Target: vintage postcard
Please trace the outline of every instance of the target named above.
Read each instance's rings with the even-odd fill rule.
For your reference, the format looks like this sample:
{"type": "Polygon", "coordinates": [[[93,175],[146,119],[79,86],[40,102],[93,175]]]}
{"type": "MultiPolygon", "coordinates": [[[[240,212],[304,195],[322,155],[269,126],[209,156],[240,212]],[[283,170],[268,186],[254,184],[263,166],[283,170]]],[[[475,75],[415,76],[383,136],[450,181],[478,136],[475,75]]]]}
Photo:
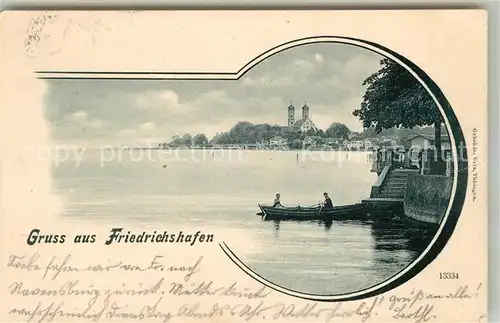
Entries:
{"type": "Polygon", "coordinates": [[[487,322],[488,281],[487,276],[487,14],[481,10],[355,11],[15,11],[2,13],[0,23],[0,92],[1,124],[0,321],[5,322],[335,322],[487,322]]]}

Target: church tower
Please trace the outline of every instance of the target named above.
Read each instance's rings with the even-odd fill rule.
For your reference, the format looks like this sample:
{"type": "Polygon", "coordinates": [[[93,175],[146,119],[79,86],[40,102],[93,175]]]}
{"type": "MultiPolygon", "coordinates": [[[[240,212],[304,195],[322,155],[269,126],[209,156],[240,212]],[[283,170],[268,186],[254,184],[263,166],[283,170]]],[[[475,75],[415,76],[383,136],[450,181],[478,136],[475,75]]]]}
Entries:
{"type": "Polygon", "coordinates": [[[295,122],[295,108],[291,102],[288,108],[288,126],[291,127],[292,127],[295,122]]]}
{"type": "Polygon", "coordinates": [[[306,103],[306,101],[304,105],[302,108],[302,118],[305,119],[309,119],[309,108],[306,103]]]}

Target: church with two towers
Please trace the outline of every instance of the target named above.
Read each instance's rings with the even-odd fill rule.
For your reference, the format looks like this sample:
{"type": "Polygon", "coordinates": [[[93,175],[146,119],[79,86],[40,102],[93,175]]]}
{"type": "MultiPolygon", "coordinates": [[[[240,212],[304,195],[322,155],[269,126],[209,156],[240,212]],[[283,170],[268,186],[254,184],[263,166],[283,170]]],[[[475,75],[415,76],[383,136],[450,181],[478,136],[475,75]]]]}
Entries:
{"type": "Polygon", "coordinates": [[[310,118],[310,109],[306,102],[302,108],[302,113],[301,118],[297,119],[295,115],[295,108],[291,102],[288,108],[288,127],[290,130],[303,132],[304,133],[310,130],[316,131],[319,129],[315,125],[310,118]]]}

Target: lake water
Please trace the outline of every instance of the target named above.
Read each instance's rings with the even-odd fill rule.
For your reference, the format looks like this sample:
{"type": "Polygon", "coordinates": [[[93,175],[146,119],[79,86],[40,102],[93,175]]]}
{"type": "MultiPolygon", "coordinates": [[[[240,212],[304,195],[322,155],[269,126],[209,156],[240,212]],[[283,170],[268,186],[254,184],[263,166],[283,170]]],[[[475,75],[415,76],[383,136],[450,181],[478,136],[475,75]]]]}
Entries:
{"type": "Polygon", "coordinates": [[[68,160],[53,168],[54,190],[66,199],[63,217],[74,219],[90,219],[94,221],[131,221],[144,227],[165,228],[172,226],[202,228],[215,226],[244,231],[252,240],[252,246],[242,246],[233,241],[225,241],[243,261],[260,275],[281,286],[298,291],[317,294],[336,294],[352,292],[372,286],[387,279],[405,267],[419,255],[425,244],[415,243],[414,237],[422,233],[410,232],[398,224],[384,225],[369,222],[335,221],[329,227],[319,223],[268,222],[255,215],[259,211],[257,203],[272,203],[275,193],[280,192],[282,205],[312,205],[322,201],[322,192],[328,192],[336,205],[356,203],[369,196],[371,187],[377,175],[370,172],[370,164],[365,152],[303,152],[239,151],[170,151],[149,150],[136,151],[116,150],[112,151],[86,151],[80,164],[76,166],[76,160],[68,160]]]}

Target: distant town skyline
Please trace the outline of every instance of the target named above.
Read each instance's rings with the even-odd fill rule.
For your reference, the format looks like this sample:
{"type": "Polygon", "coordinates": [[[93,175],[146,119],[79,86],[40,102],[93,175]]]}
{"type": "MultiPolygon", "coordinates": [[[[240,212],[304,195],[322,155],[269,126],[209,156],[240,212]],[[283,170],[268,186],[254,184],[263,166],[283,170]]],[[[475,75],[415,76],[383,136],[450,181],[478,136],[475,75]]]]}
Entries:
{"type": "Polygon", "coordinates": [[[291,101],[299,111],[306,101],[310,109],[310,117],[318,128],[325,129],[333,122],[345,123],[352,131],[362,131],[362,123],[351,113],[360,105],[365,89],[361,82],[378,69],[382,56],[362,48],[344,44],[326,43],[305,45],[283,51],[261,62],[237,81],[151,80],[49,80],[45,106],[53,140],[60,143],[84,144],[90,141],[96,144],[131,145],[149,142],[163,142],[175,135],[203,133],[212,138],[216,133],[228,131],[237,121],[246,121],[256,124],[287,125],[288,109],[291,101]]]}

